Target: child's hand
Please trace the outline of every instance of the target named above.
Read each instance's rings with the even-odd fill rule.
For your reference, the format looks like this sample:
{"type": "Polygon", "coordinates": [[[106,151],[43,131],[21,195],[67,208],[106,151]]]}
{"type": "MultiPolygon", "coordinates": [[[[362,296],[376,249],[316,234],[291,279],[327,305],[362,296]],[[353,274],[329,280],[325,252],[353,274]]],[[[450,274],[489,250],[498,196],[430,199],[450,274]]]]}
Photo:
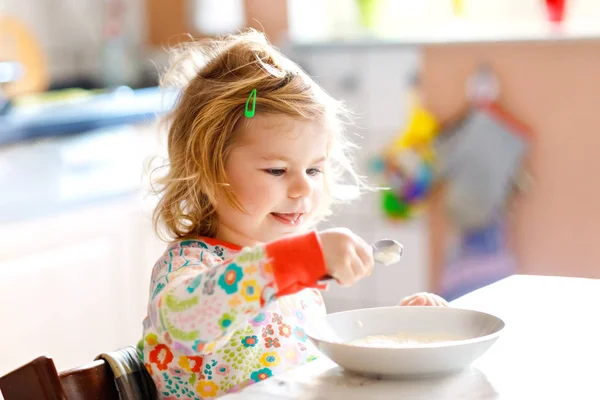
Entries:
{"type": "Polygon", "coordinates": [[[348,229],[344,228],[337,228],[323,231],[319,233],[327,271],[331,277],[335,278],[341,285],[346,286],[352,285],[360,279],[371,274],[374,263],[371,246],[348,229]]]}
{"type": "Polygon", "coordinates": [[[430,293],[421,292],[406,297],[400,301],[399,306],[440,306],[445,307],[449,306],[448,302],[441,297],[435,294],[430,293]]]}

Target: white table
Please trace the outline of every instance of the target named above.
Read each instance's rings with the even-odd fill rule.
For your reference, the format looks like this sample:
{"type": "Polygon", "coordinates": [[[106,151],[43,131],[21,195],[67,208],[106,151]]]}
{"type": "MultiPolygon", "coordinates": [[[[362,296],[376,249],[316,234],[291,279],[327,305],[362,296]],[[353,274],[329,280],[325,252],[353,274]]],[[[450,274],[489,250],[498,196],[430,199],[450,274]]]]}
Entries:
{"type": "Polygon", "coordinates": [[[326,357],[249,387],[240,393],[224,396],[225,400],[258,399],[366,399],[370,400],[385,399],[521,399],[525,400],[542,399],[600,399],[600,280],[516,275],[478,290],[452,302],[452,306],[488,312],[501,317],[507,324],[505,330],[494,346],[468,369],[460,373],[442,378],[406,381],[379,380],[347,374],[326,357]]]}

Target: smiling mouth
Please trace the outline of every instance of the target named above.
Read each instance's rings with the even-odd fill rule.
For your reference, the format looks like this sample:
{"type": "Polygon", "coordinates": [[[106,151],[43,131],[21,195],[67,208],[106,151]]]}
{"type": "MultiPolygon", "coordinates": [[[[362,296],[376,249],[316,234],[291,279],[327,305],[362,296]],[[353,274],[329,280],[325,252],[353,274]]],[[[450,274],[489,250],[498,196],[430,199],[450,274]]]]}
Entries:
{"type": "Polygon", "coordinates": [[[277,221],[286,225],[293,225],[291,226],[297,225],[302,222],[302,218],[304,214],[305,213],[271,213],[271,214],[277,221]]]}

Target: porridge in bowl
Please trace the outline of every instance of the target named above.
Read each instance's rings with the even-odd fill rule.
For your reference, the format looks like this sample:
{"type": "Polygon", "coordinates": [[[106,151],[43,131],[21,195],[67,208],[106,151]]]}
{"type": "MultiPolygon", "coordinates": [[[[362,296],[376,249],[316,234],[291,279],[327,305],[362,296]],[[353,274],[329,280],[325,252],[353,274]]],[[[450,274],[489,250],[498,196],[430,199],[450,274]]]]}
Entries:
{"type": "Polygon", "coordinates": [[[454,335],[449,333],[433,334],[413,334],[402,332],[389,335],[371,335],[348,342],[347,344],[355,346],[373,347],[392,348],[400,348],[412,345],[426,344],[433,343],[449,342],[468,339],[466,337],[462,337],[458,335],[454,335]]]}

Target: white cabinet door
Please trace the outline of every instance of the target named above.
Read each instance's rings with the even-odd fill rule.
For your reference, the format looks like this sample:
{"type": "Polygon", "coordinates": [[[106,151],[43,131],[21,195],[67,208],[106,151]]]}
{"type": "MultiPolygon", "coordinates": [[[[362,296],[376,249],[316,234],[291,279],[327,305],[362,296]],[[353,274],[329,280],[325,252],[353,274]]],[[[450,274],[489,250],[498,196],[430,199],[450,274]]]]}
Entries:
{"type": "Polygon", "coordinates": [[[294,57],[307,73],[333,97],[344,102],[356,116],[357,128],[359,132],[369,126],[368,116],[366,110],[366,94],[367,88],[365,78],[368,73],[367,68],[367,60],[363,51],[357,50],[318,48],[310,48],[306,50],[299,50],[294,57]]]}
{"type": "Polygon", "coordinates": [[[2,228],[0,234],[0,375],[41,355],[46,355],[54,359],[58,369],[66,369],[90,362],[99,353],[130,345],[135,345],[141,334],[143,313],[142,305],[147,299],[147,285],[143,285],[149,278],[138,261],[139,251],[135,214],[131,210],[131,202],[88,209],[2,228]]]}
{"type": "Polygon", "coordinates": [[[0,267],[1,280],[0,285],[0,320],[2,324],[0,347],[0,375],[41,355],[52,357],[59,369],[74,367],[90,361],[99,353],[127,344],[126,340],[130,335],[133,321],[129,321],[129,309],[126,283],[123,279],[124,267],[118,258],[120,244],[108,236],[77,242],[51,250],[29,254],[21,258],[2,263],[0,267]]]}
{"type": "Polygon", "coordinates": [[[380,137],[380,134],[398,133],[406,125],[410,107],[410,91],[413,79],[420,70],[421,52],[416,46],[405,46],[391,47],[382,46],[363,51],[367,63],[366,70],[370,72],[364,76],[364,84],[367,89],[365,104],[365,110],[368,115],[369,124],[362,149],[371,150],[379,150],[382,145],[389,143],[389,138],[380,137]]]}

